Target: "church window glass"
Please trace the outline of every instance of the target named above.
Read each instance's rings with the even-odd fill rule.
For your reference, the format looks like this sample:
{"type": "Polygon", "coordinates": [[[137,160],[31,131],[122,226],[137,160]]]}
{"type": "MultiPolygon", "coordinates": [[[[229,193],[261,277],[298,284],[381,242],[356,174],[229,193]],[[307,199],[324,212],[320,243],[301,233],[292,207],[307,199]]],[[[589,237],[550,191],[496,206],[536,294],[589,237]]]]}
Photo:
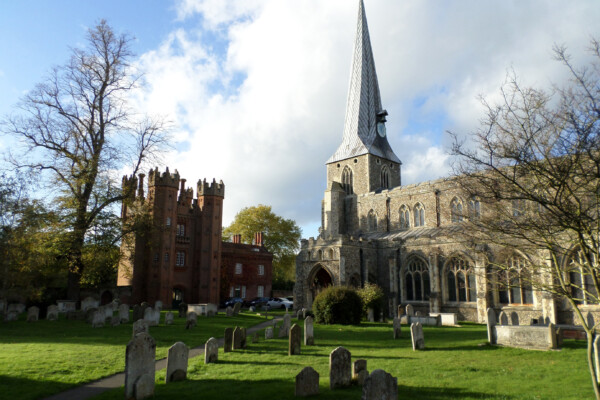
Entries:
{"type": "Polygon", "coordinates": [[[408,208],[404,204],[400,209],[399,214],[400,212],[400,229],[406,229],[410,227],[410,213],[408,208]]]}
{"type": "Polygon", "coordinates": [[[425,222],[425,211],[423,205],[419,203],[414,206],[414,226],[417,227],[424,226],[425,222]]]}
{"type": "Polygon", "coordinates": [[[455,197],[451,202],[451,219],[452,223],[457,223],[462,221],[463,219],[463,207],[462,203],[459,199],[455,197]]]}
{"type": "Polygon", "coordinates": [[[351,169],[347,166],[343,169],[342,176],[342,187],[347,195],[353,194],[353,174],[351,169]]]}
{"type": "Polygon", "coordinates": [[[585,253],[580,247],[570,255],[566,266],[573,296],[577,304],[598,304],[598,294],[594,282],[594,276],[597,282],[600,278],[597,271],[596,264],[596,259],[594,254],[589,252],[585,253]]]}
{"type": "Polygon", "coordinates": [[[500,304],[533,304],[533,293],[530,273],[528,269],[526,260],[519,256],[512,256],[506,260],[498,274],[497,291],[498,289],[498,300],[500,304]]]}
{"type": "Polygon", "coordinates": [[[481,212],[480,202],[477,198],[472,198],[469,202],[469,217],[472,219],[476,219],[480,218],[481,212]]]}
{"type": "Polygon", "coordinates": [[[381,170],[381,187],[385,189],[389,188],[389,171],[387,167],[388,166],[383,166],[381,170]]]}
{"type": "Polygon", "coordinates": [[[372,210],[370,210],[367,217],[368,226],[368,230],[371,231],[377,231],[377,217],[376,213],[372,210]]]}
{"type": "Polygon", "coordinates": [[[461,257],[452,257],[447,264],[447,293],[449,301],[468,302],[476,301],[476,293],[475,278],[472,265],[461,257]]]}
{"type": "Polygon", "coordinates": [[[411,257],[408,262],[405,271],[404,278],[406,290],[406,300],[411,301],[424,301],[429,300],[430,292],[430,282],[427,264],[420,257],[411,257]]]}

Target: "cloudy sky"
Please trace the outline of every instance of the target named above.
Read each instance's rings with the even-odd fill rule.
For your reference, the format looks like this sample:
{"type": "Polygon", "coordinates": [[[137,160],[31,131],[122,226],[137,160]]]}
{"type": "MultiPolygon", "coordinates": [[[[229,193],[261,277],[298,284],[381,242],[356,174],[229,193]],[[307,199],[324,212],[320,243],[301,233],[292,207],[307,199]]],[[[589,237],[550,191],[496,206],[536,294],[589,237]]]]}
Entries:
{"type": "MultiPolygon", "coordinates": [[[[84,43],[86,29],[105,17],[116,31],[135,35],[136,63],[145,71],[147,84],[137,99],[140,110],[162,115],[175,123],[173,150],[164,163],[192,182],[202,178],[224,180],[226,187],[224,225],[228,224],[241,207],[263,204],[272,205],[276,213],[296,220],[306,236],[316,236],[320,218],[320,204],[325,186],[325,163],[341,141],[358,5],[358,0],[105,0],[101,2],[31,0],[0,2],[0,115],[7,115],[18,99],[41,80],[52,66],[66,62],[70,48],[84,43]]],[[[443,177],[450,172],[447,129],[465,134],[475,127],[482,115],[477,98],[480,94],[493,100],[510,69],[515,71],[523,83],[544,87],[563,82],[567,72],[551,58],[553,44],[567,45],[575,62],[585,62],[589,37],[600,37],[600,6],[596,0],[583,1],[473,0],[364,0],[384,107],[389,111],[387,130],[391,145],[403,163],[403,184],[408,184],[443,177]]],[[[8,138],[0,138],[0,153],[9,145],[8,138]]]]}

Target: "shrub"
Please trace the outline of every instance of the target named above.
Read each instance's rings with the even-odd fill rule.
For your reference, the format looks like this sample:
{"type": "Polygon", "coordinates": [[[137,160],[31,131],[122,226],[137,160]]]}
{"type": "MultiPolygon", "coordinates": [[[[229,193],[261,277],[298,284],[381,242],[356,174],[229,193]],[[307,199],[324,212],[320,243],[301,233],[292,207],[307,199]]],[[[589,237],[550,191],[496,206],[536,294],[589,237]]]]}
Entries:
{"type": "Polygon", "coordinates": [[[384,307],[385,303],[385,295],[383,289],[375,284],[369,283],[365,283],[364,287],[358,290],[358,295],[361,297],[363,305],[363,315],[366,315],[369,308],[373,309],[376,320],[378,319],[380,314],[384,307]]]}
{"type": "Polygon", "coordinates": [[[315,317],[315,322],[322,324],[359,324],[361,319],[363,306],[360,296],[352,289],[345,287],[336,287],[330,286],[321,292],[315,299],[313,303],[313,310],[315,317]]]}

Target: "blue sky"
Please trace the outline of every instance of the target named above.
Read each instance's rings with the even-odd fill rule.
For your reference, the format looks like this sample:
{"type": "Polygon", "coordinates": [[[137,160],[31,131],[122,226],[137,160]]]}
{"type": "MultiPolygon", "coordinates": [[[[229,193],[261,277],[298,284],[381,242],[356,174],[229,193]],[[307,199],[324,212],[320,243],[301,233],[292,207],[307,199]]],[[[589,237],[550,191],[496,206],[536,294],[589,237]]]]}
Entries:
{"type": "MultiPolygon", "coordinates": [[[[320,204],[325,186],[325,163],[341,141],[358,0],[270,0],[90,1],[0,0],[0,116],[8,114],[21,95],[41,81],[52,66],[68,61],[69,48],[84,43],[86,29],[105,17],[116,31],[133,34],[137,65],[145,72],[148,85],[139,93],[135,105],[142,111],[164,116],[175,123],[174,151],[165,158],[165,165],[177,170],[191,183],[201,178],[224,180],[226,187],[224,223],[228,224],[240,208],[262,203],[272,205],[277,214],[297,220],[307,237],[316,235],[320,219],[320,204]]],[[[566,71],[550,59],[553,43],[567,45],[576,62],[586,62],[585,47],[590,36],[600,37],[600,9],[596,0],[561,1],[555,0],[423,1],[364,0],[384,107],[388,110],[388,139],[403,163],[403,183],[408,184],[443,177],[450,172],[447,129],[462,133],[473,131],[482,115],[477,96],[482,95],[493,101],[510,68],[514,69],[523,83],[544,87],[565,81],[566,71]]],[[[9,145],[9,138],[0,137],[0,153],[9,145]]]]}

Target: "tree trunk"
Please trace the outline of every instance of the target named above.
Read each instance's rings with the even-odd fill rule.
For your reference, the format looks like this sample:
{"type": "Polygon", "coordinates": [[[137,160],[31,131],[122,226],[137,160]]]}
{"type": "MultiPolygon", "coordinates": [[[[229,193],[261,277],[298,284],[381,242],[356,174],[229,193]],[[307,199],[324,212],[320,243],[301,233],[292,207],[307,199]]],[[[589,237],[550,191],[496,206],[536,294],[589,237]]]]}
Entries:
{"type": "Polygon", "coordinates": [[[600,391],[598,383],[598,379],[596,375],[596,371],[594,365],[594,347],[593,343],[594,341],[593,332],[586,332],[587,342],[587,357],[588,365],[596,399],[600,400],[600,391]]]}

